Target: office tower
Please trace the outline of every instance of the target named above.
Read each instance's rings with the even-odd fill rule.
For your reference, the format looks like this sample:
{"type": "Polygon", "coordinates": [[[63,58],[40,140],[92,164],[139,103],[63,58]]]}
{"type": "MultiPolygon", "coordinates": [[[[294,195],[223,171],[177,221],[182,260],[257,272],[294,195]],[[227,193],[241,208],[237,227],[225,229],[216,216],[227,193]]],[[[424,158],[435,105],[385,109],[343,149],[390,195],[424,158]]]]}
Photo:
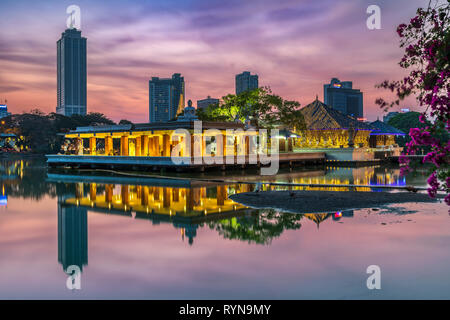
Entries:
{"type": "Polygon", "coordinates": [[[213,98],[212,99],[209,95],[207,98],[201,100],[197,100],[197,109],[205,109],[209,107],[211,105],[218,105],[219,103],[219,99],[213,98]]]}
{"type": "Polygon", "coordinates": [[[79,267],[82,272],[83,266],[88,263],[88,232],[87,209],[76,206],[68,206],[59,202],[58,203],[58,261],[62,264],[64,271],[71,265],[75,265],[79,267]]]}
{"type": "Polygon", "coordinates": [[[6,102],[5,104],[0,104],[0,119],[11,115],[10,111],[9,113],[8,111],[6,102]]]}
{"type": "Polygon", "coordinates": [[[258,88],[258,75],[251,75],[251,73],[247,71],[242,72],[244,73],[238,74],[237,74],[235,78],[235,82],[236,94],[240,94],[240,93],[258,88]]]}
{"type": "Polygon", "coordinates": [[[149,82],[149,123],[162,122],[173,120],[177,115],[183,111],[185,104],[185,85],[184,78],[178,73],[174,73],[171,78],[165,78],[153,77],[149,82]]]}
{"type": "Polygon", "coordinates": [[[353,89],[351,81],[341,81],[337,78],[333,78],[330,84],[324,84],[324,103],[329,106],[347,115],[351,116],[355,118],[363,118],[363,93],[358,89],[353,89]]]}
{"type": "Polygon", "coordinates": [[[81,31],[74,28],[63,31],[61,38],[57,42],[57,102],[56,113],[68,116],[73,114],[86,115],[87,111],[87,68],[86,43],[87,39],[81,36],[81,31]]]}

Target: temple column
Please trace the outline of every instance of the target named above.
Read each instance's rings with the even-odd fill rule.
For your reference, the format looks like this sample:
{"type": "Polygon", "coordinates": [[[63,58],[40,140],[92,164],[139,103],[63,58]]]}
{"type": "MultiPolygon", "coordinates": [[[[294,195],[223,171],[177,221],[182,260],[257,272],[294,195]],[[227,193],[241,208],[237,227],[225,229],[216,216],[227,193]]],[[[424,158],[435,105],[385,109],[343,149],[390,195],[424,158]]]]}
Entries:
{"type": "Polygon", "coordinates": [[[164,134],[163,137],[162,155],[165,157],[169,157],[170,155],[170,135],[166,134],[164,134]]]}
{"type": "Polygon", "coordinates": [[[136,138],[135,151],[135,155],[137,156],[141,156],[141,136],[139,136],[137,137],[136,138]]]}
{"type": "Polygon", "coordinates": [[[95,155],[96,153],[96,138],[94,137],[90,137],[89,139],[90,155],[95,155]]]}
{"type": "Polygon", "coordinates": [[[201,147],[202,145],[201,155],[204,156],[206,155],[206,140],[203,134],[201,134],[201,142],[202,140],[201,147]]]}
{"type": "Polygon", "coordinates": [[[122,136],[121,139],[121,151],[120,155],[123,156],[128,156],[128,137],[126,136],[122,136]]]}
{"type": "MultiPolygon", "coordinates": [[[[195,154],[195,137],[193,133],[190,137],[190,154],[191,158],[194,158],[195,154]]],[[[187,143],[189,143],[188,141],[187,143]]]]}
{"type": "Polygon", "coordinates": [[[113,141],[111,136],[106,136],[105,139],[105,155],[110,155],[112,150],[113,150],[113,141]]]}
{"type": "MultiPolygon", "coordinates": [[[[222,133],[222,156],[225,158],[226,157],[227,153],[227,137],[226,132],[224,133],[222,133]]],[[[223,163],[225,163],[225,159],[224,159],[223,163]]]]}
{"type": "Polygon", "coordinates": [[[141,155],[144,156],[148,156],[149,154],[149,139],[148,135],[143,135],[141,138],[141,155]]]}
{"type": "Polygon", "coordinates": [[[148,140],[148,152],[149,156],[155,156],[154,147],[154,142],[153,137],[150,136],[148,140]]]}
{"type": "Polygon", "coordinates": [[[161,149],[159,136],[156,136],[153,138],[154,142],[154,152],[155,156],[160,157],[161,155],[161,149]]]}

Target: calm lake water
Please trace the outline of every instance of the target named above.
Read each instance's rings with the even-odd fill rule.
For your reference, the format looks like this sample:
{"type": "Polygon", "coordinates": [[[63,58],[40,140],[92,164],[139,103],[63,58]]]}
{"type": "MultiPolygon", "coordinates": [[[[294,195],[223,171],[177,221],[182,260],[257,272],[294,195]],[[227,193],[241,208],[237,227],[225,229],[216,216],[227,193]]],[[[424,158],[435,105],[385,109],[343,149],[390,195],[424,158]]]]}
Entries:
{"type": "MultiPolygon", "coordinates": [[[[450,217],[445,203],[405,203],[382,207],[317,214],[299,215],[247,208],[228,199],[229,194],[252,190],[249,185],[196,182],[190,187],[183,181],[164,182],[102,173],[47,172],[44,160],[2,160],[0,164],[1,190],[0,207],[0,299],[98,299],[381,299],[450,298],[450,250],[450,217]],[[81,290],[70,290],[66,288],[67,275],[64,270],[72,264],[81,267],[81,290]],[[381,269],[381,290],[369,290],[366,285],[368,265],[378,265],[381,269]]],[[[385,167],[349,168],[322,167],[281,173],[275,178],[263,179],[283,182],[336,184],[331,190],[342,190],[339,185],[348,183],[372,185],[374,193],[378,184],[426,186],[424,173],[400,178],[398,169],[385,167]]],[[[257,178],[250,172],[207,173],[202,176],[252,180],[257,178]]]]}

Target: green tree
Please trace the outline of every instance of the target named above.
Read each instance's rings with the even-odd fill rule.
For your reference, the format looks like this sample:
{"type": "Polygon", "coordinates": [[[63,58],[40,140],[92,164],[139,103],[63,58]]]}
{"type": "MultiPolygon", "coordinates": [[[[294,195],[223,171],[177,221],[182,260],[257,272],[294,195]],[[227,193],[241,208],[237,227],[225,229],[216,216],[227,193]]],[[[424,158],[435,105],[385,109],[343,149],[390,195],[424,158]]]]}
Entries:
{"type": "Polygon", "coordinates": [[[279,237],[284,231],[300,229],[301,225],[300,221],[303,217],[303,215],[285,213],[281,213],[271,209],[258,213],[252,213],[249,215],[216,221],[210,222],[208,224],[209,228],[215,230],[226,239],[233,239],[243,241],[250,243],[262,244],[266,245],[271,243],[273,239],[279,237]]]}
{"type": "Polygon", "coordinates": [[[121,125],[133,124],[134,123],[130,121],[125,119],[121,119],[123,120],[120,120],[118,124],[121,125]]]}
{"type": "Polygon", "coordinates": [[[271,128],[282,125],[281,126],[298,131],[307,128],[302,114],[300,111],[300,104],[296,101],[285,100],[281,97],[272,93],[270,87],[265,87],[243,92],[237,95],[229,94],[223,97],[219,105],[211,105],[204,110],[197,110],[197,115],[201,121],[239,121],[243,122],[249,120],[260,126],[271,128]]]}

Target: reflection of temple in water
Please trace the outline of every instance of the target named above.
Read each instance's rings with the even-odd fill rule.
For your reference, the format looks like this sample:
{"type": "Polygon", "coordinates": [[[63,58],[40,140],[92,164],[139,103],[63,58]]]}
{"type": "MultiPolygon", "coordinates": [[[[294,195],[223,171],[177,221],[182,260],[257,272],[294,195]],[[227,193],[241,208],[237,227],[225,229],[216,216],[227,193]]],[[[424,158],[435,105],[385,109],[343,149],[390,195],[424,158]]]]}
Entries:
{"type": "Polygon", "coordinates": [[[68,266],[75,265],[79,267],[82,272],[83,266],[87,264],[88,260],[88,230],[87,209],[85,208],[73,206],[67,206],[58,202],[58,262],[62,264],[64,270],[66,270],[68,266]]]}
{"type": "Polygon", "coordinates": [[[347,218],[351,218],[355,215],[354,214],[353,210],[347,210],[343,211],[339,211],[334,213],[322,213],[308,214],[304,214],[304,216],[315,223],[318,229],[321,223],[331,217],[333,221],[340,221],[343,217],[347,218]]]}
{"type": "Polygon", "coordinates": [[[252,185],[231,185],[201,186],[188,188],[184,187],[164,187],[144,185],[85,183],[75,183],[75,194],[63,196],[59,201],[59,207],[66,212],[68,208],[74,210],[83,209],[86,216],[87,210],[100,213],[111,214],[132,217],[136,219],[149,219],[155,224],[163,222],[172,223],[174,227],[180,229],[181,239],[187,238],[189,245],[193,243],[199,224],[212,221],[245,214],[249,209],[228,199],[228,193],[251,191],[252,185]]]}
{"type": "MultiPolygon", "coordinates": [[[[317,184],[336,185],[334,186],[319,187],[299,186],[286,187],[290,190],[313,190],[336,191],[350,191],[350,187],[344,187],[341,185],[366,185],[371,187],[357,187],[353,189],[356,191],[376,191],[375,187],[381,185],[399,186],[406,185],[405,177],[400,176],[400,169],[395,169],[375,166],[371,167],[361,167],[357,168],[351,167],[338,167],[328,166],[325,171],[307,172],[299,173],[283,174],[283,180],[295,184],[317,184]]],[[[270,179],[265,178],[265,181],[278,181],[280,174],[274,178],[270,179]]],[[[281,188],[272,186],[271,190],[279,189],[281,188]]]]}
{"type": "MultiPolygon", "coordinates": [[[[306,218],[318,226],[325,221],[339,221],[343,218],[353,217],[353,210],[339,212],[298,215],[280,214],[269,214],[244,207],[228,198],[229,194],[253,191],[253,184],[222,184],[210,182],[185,183],[162,181],[171,185],[155,186],[155,180],[147,179],[137,181],[133,178],[98,176],[77,176],[49,175],[53,181],[64,182],[70,192],[58,198],[58,244],[59,250],[58,259],[65,269],[73,263],[81,268],[87,264],[87,212],[89,211],[111,215],[118,215],[138,219],[148,219],[154,224],[169,223],[179,230],[180,238],[192,245],[200,228],[207,226],[226,238],[262,244],[267,244],[285,230],[299,228],[301,219],[306,218]]],[[[318,183],[336,185],[336,187],[319,188],[323,190],[349,190],[341,184],[361,184],[373,186],[379,184],[401,185],[405,181],[395,170],[375,167],[356,168],[328,167],[325,172],[321,171],[283,173],[272,179],[297,183],[318,183]]],[[[319,189],[316,187],[267,187],[271,188],[308,189],[319,189]]],[[[371,188],[356,188],[364,191],[371,188]]],[[[242,178],[251,180],[250,176],[242,178]]],[[[264,178],[268,181],[272,178],[264,178]]]]}

